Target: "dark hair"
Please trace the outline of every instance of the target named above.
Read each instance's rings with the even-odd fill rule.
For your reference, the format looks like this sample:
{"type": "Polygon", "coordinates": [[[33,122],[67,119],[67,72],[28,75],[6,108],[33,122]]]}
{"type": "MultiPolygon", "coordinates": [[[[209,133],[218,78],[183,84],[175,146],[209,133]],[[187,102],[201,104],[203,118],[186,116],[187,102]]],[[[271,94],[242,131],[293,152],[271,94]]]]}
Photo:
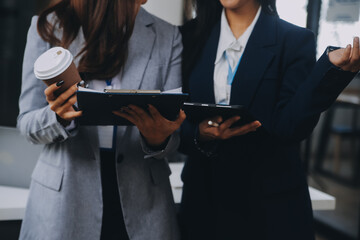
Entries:
{"type": "Polygon", "coordinates": [[[276,0],[257,0],[267,13],[273,15],[278,15],[276,8],[276,0]]]}
{"type": "MultiPolygon", "coordinates": [[[[191,21],[191,30],[186,29],[186,24],[184,30],[188,33],[183,35],[183,43],[184,47],[183,56],[183,76],[185,88],[186,91],[186,80],[189,76],[192,69],[201,52],[203,47],[215,24],[220,21],[221,13],[223,8],[219,0],[192,0],[192,4],[196,11],[196,19],[191,21]]],[[[255,0],[259,2],[265,12],[271,15],[277,15],[276,6],[276,0],[255,0]]]]}
{"type": "Polygon", "coordinates": [[[78,68],[79,72],[85,73],[87,79],[108,79],[113,77],[119,73],[123,67],[127,58],[128,50],[128,43],[132,33],[136,16],[135,11],[135,0],[62,0],[52,5],[43,11],[39,16],[37,25],[40,36],[52,45],[61,46],[67,49],[79,33],[80,28],[84,35],[85,41],[84,45],[79,54],[80,59],[78,68]],[[49,23],[48,16],[53,13],[56,17],[56,21],[49,23]],[[56,29],[60,29],[62,33],[61,39],[58,39],[55,34],[56,29]]]}

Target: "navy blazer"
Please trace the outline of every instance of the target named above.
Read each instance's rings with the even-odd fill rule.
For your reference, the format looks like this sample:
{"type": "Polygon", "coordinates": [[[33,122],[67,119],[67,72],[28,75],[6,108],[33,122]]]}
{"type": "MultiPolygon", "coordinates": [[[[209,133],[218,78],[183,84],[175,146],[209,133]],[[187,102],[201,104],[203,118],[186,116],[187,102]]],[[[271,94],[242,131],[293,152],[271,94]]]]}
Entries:
{"type": "MultiPolygon", "coordinates": [[[[263,126],[255,132],[227,140],[202,145],[203,149],[217,150],[209,158],[199,150],[194,141],[197,129],[195,125],[185,120],[181,130],[182,141],[180,150],[188,156],[182,175],[184,186],[180,215],[184,239],[241,239],[288,239],[313,239],[312,212],[306,179],[301,166],[300,151],[300,142],[311,134],[318,121],[320,114],[332,104],[340,93],[356,74],[339,70],[330,63],[325,53],[315,65],[315,44],[313,32],[285,22],[276,16],[270,15],[262,11],[248,42],[232,85],[230,104],[244,105],[263,126]]],[[[215,103],[213,84],[214,66],[220,32],[220,21],[214,27],[201,52],[193,69],[184,83],[190,94],[190,102],[215,103]]],[[[190,38],[194,28],[191,23],[182,29],[183,39],[190,38]]]]}

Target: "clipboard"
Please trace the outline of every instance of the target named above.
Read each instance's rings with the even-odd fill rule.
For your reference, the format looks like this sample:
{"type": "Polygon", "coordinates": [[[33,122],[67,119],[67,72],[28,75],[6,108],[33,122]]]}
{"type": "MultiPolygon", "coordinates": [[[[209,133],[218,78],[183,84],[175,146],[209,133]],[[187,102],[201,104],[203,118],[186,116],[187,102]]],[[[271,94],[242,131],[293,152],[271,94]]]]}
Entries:
{"type": "Polygon", "coordinates": [[[222,116],[223,120],[229,119],[234,116],[239,116],[242,118],[231,126],[233,127],[241,126],[256,120],[251,114],[244,106],[240,105],[226,105],[212,104],[196,103],[184,102],[183,109],[186,115],[188,120],[193,123],[198,124],[204,120],[213,117],[218,116],[222,116]]]}
{"type": "Polygon", "coordinates": [[[176,119],[181,108],[188,95],[187,93],[162,93],[158,91],[141,90],[121,91],[109,91],[104,92],[83,90],[77,90],[78,109],[83,111],[83,115],[75,120],[80,125],[133,125],[131,122],[112,113],[112,111],[120,109],[131,104],[138,106],[146,110],[149,104],[153,105],[160,113],[164,117],[172,121],[176,119]]]}

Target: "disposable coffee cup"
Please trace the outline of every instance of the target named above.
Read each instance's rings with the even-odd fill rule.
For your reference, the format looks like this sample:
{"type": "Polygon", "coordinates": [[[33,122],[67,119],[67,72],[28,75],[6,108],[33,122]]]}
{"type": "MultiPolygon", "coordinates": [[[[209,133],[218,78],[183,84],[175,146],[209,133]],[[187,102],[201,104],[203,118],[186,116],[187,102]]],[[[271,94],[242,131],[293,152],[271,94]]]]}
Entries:
{"type": "Polygon", "coordinates": [[[61,81],[65,81],[61,86],[55,93],[59,94],[67,90],[68,88],[81,81],[81,78],[77,69],[73,61],[73,56],[68,50],[61,47],[53,47],[38,57],[34,64],[34,73],[36,77],[44,82],[48,86],[52,84],[61,81]]]}

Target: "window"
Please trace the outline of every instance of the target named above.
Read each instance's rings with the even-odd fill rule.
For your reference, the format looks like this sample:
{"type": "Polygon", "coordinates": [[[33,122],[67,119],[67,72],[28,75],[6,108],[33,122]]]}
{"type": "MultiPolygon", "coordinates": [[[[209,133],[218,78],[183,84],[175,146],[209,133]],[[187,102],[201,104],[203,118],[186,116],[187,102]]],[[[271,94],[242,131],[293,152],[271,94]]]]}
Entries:
{"type": "Polygon", "coordinates": [[[307,4],[308,0],[277,0],[277,10],[280,17],[281,18],[291,23],[302,27],[306,27],[307,13],[307,4]]]}

